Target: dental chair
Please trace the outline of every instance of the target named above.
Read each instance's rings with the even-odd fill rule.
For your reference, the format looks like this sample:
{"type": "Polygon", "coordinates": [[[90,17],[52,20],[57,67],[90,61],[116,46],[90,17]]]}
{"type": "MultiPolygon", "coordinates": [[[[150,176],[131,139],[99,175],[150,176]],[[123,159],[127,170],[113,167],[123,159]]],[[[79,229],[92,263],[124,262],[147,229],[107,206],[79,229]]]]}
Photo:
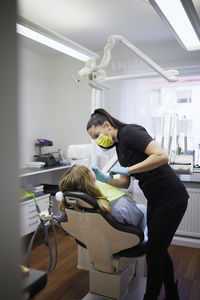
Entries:
{"type": "MultiPolygon", "coordinates": [[[[143,257],[142,262],[142,267],[144,271],[144,264],[143,264],[146,245],[146,241],[144,241],[144,232],[140,229],[128,224],[122,224],[115,220],[111,215],[100,210],[97,203],[96,199],[85,193],[67,191],[63,193],[66,203],[66,211],[67,221],[61,223],[62,228],[72,237],[78,242],[78,268],[82,269],[89,270],[89,294],[84,299],[120,299],[128,300],[129,286],[132,279],[138,276],[138,272],[144,277],[138,267],[138,257],[143,257]]],[[[141,300],[137,295],[136,298],[131,297],[130,299],[141,300]]],[[[142,290],[142,295],[144,294],[144,290],[142,290]]]]}

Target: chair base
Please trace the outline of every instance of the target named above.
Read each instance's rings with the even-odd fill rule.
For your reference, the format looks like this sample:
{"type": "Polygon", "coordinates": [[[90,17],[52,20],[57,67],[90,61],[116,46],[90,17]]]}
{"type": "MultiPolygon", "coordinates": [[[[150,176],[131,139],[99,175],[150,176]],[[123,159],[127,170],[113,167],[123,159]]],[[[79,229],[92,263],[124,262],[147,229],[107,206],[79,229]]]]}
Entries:
{"type": "Polygon", "coordinates": [[[143,300],[144,295],[146,286],[146,277],[139,277],[141,278],[136,277],[131,280],[128,290],[128,293],[121,298],[112,298],[104,296],[89,292],[82,300],[109,300],[113,299],[122,300],[135,300],[133,299],[139,300],[143,300]]]}
{"type": "Polygon", "coordinates": [[[114,273],[109,273],[95,270],[90,262],[90,260],[88,252],[85,248],[78,246],[78,263],[77,267],[80,269],[89,271],[89,287],[90,293],[83,300],[93,300],[107,299],[128,300],[130,295],[130,300],[135,299],[139,300],[142,299],[145,292],[145,287],[146,281],[144,275],[145,271],[145,256],[134,258],[126,258],[120,257],[112,260],[116,270],[114,273]]]}
{"type": "Polygon", "coordinates": [[[132,264],[124,270],[120,272],[114,273],[115,274],[100,272],[95,270],[91,270],[89,276],[89,289],[91,293],[93,293],[105,296],[109,298],[116,299],[122,299],[127,295],[130,281],[131,281],[135,273],[135,264],[132,264]]]}

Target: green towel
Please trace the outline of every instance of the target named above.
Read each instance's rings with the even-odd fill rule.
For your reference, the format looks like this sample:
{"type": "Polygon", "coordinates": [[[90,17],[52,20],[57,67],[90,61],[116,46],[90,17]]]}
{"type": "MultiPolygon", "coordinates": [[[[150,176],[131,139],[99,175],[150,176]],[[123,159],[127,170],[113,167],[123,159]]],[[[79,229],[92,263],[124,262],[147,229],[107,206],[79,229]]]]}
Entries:
{"type": "Polygon", "coordinates": [[[96,182],[96,186],[100,189],[101,193],[109,200],[107,201],[113,201],[125,195],[131,199],[136,203],[136,201],[129,195],[122,191],[118,188],[107,184],[105,184],[101,182],[96,182]]]}

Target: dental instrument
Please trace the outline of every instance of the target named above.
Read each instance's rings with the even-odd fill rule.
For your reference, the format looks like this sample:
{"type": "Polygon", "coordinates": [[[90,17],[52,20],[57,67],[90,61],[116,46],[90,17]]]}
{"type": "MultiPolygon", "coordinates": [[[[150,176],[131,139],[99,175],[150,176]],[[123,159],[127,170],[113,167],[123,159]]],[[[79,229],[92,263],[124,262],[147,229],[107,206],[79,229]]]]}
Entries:
{"type": "Polygon", "coordinates": [[[183,118],[184,120],[184,154],[187,154],[188,150],[187,147],[187,120],[185,114],[183,118]]]}
{"type": "Polygon", "coordinates": [[[176,119],[176,154],[179,154],[179,140],[180,136],[179,131],[179,117],[177,113],[175,117],[176,119]]]}
{"type": "Polygon", "coordinates": [[[164,135],[165,121],[165,116],[163,116],[162,121],[162,133],[161,142],[161,146],[164,150],[164,135]]]}
{"type": "Polygon", "coordinates": [[[169,133],[168,148],[168,157],[170,154],[172,142],[173,131],[173,127],[172,122],[173,122],[173,118],[171,115],[170,120],[169,129],[169,133]]]}
{"type": "Polygon", "coordinates": [[[170,130],[169,145],[168,152],[169,158],[169,162],[171,167],[175,172],[177,174],[193,174],[194,168],[194,162],[193,155],[189,155],[187,149],[187,121],[186,116],[183,117],[184,123],[184,154],[180,154],[179,151],[179,140],[180,136],[179,125],[179,121],[178,114],[176,114],[174,118],[173,127],[172,124],[172,116],[170,119],[170,130]],[[173,135],[175,135],[174,130],[176,125],[176,129],[175,152],[172,152],[171,150],[173,135]]]}

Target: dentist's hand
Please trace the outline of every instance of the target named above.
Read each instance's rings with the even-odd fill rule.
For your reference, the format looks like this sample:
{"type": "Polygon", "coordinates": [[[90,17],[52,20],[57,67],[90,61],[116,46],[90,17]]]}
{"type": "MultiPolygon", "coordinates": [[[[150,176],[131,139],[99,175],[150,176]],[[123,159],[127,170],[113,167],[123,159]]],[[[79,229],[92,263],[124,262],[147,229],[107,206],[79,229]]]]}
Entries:
{"type": "Polygon", "coordinates": [[[128,167],[116,166],[112,168],[111,168],[109,172],[109,176],[111,180],[113,177],[113,175],[118,174],[129,176],[130,176],[128,169],[128,167]]]}
{"type": "Polygon", "coordinates": [[[96,176],[96,179],[104,183],[108,182],[109,180],[109,176],[103,173],[99,168],[95,166],[91,166],[91,168],[94,172],[96,176]]]}

